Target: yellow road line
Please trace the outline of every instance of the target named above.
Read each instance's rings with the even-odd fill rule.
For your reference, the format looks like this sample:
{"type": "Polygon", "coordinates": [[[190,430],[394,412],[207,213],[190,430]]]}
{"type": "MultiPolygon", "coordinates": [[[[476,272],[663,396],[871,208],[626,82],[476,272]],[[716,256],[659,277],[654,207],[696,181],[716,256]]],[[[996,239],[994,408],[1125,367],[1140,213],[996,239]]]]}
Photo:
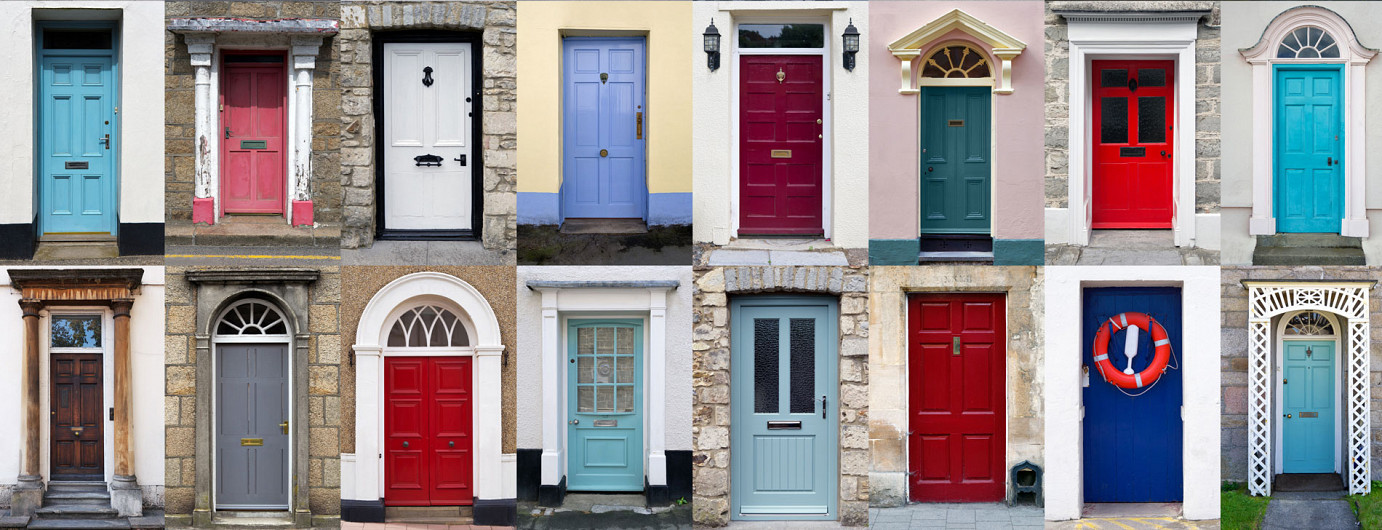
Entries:
{"type": "Polygon", "coordinates": [[[165,258],[220,258],[243,259],[304,259],[327,260],[340,260],[341,256],[315,255],[165,255],[165,258]]]}

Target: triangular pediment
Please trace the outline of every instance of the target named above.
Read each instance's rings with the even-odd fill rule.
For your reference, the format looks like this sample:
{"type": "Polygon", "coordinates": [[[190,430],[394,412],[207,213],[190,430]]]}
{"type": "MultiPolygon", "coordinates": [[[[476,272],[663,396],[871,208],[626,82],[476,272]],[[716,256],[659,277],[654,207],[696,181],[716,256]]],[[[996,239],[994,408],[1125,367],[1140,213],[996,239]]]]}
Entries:
{"type": "Polygon", "coordinates": [[[1026,44],[1020,40],[959,9],[955,9],[917,29],[909,34],[889,44],[888,49],[896,55],[914,57],[918,51],[928,46],[953,30],[958,29],[982,41],[995,50],[1007,50],[1018,51],[1026,49],[1026,44]]]}

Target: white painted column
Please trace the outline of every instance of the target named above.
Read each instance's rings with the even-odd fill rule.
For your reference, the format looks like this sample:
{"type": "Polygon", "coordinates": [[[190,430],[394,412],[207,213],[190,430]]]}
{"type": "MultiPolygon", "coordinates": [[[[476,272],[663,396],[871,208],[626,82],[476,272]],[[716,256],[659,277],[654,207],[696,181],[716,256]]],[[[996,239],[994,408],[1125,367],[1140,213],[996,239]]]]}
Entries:
{"type": "Polygon", "coordinates": [[[1081,46],[1074,42],[1069,43],[1069,84],[1068,107],[1067,184],[1068,188],[1067,205],[1070,235],[1070,244],[1084,246],[1089,245],[1091,222],[1086,182],[1089,174],[1089,162],[1086,133],[1087,84],[1085,68],[1085,55],[1081,46]]]}
{"type": "Polygon", "coordinates": [[[376,345],[372,346],[355,345],[353,349],[355,356],[355,379],[356,411],[355,434],[356,463],[353,480],[343,478],[343,482],[352,481],[354,493],[350,500],[377,501],[383,498],[383,459],[379,442],[384,424],[381,412],[383,367],[382,348],[376,345]]]}
{"type": "Polygon", "coordinates": [[[542,436],[543,452],[541,458],[541,484],[554,486],[560,483],[564,470],[562,463],[563,450],[562,437],[564,422],[561,406],[561,397],[564,386],[560,384],[561,360],[558,350],[559,334],[559,323],[557,307],[557,290],[543,288],[542,293],[542,385],[543,391],[542,404],[542,436]]]}
{"type": "MultiPolygon", "coordinates": [[[[292,118],[293,132],[288,196],[296,203],[312,201],[309,187],[311,175],[311,150],[313,115],[313,71],[315,67],[315,59],[323,41],[323,37],[319,35],[301,35],[291,37],[291,49],[293,74],[292,118]]],[[[284,205],[288,212],[289,225],[306,224],[306,221],[294,222],[294,214],[310,214],[310,207],[304,212],[295,212],[294,204],[284,205]]]]}
{"type": "Polygon", "coordinates": [[[1276,233],[1274,211],[1272,164],[1272,134],[1274,127],[1272,97],[1272,70],[1270,64],[1264,61],[1252,64],[1252,75],[1253,81],[1252,96],[1253,122],[1251,171],[1252,179],[1252,211],[1249,228],[1250,235],[1271,235],[1276,233]]]}
{"type": "Polygon", "coordinates": [[[1366,216],[1366,147],[1365,140],[1366,130],[1365,123],[1367,95],[1365,89],[1366,63],[1345,65],[1345,79],[1348,85],[1346,98],[1344,164],[1346,192],[1345,197],[1345,216],[1341,229],[1341,235],[1345,236],[1366,238],[1369,234],[1369,226],[1366,216]]]}
{"type": "Polygon", "coordinates": [[[216,35],[211,33],[185,34],[184,38],[190,57],[190,63],[194,70],[194,130],[195,134],[194,147],[196,154],[194,158],[194,222],[214,223],[219,211],[218,198],[212,191],[212,176],[215,172],[217,144],[213,131],[211,87],[211,71],[216,35]],[[209,213],[204,206],[199,212],[195,203],[209,201],[211,207],[209,213]]]}
{"type": "Polygon", "coordinates": [[[649,350],[647,355],[648,373],[648,430],[647,434],[648,446],[646,477],[650,486],[663,486],[667,484],[666,460],[665,456],[667,411],[666,392],[667,381],[666,362],[666,302],[668,290],[664,288],[650,288],[649,335],[649,350]]]}
{"type": "Polygon", "coordinates": [[[1180,49],[1177,62],[1176,99],[1177,106],[1174,116],[1176,146],[1173,161],[1173,181],[1177,187],[1173,214],[1174,232],[1174,244],[1179,247],[1190,247],[1195,245],[1196,185],[1196,165],[1197,155],[1196,132],[1196,61],[1194,40],[1180,49]]]}
{"type": "MultiPolygon", "coordinates": [[[[473,452],[474,472],[474,496],[480,499],[505,499],[502,453],[502,427],[501,406],[476,406],[472,411],[474,442],[473,452]]],[[[473,393],[477,404],[502,404],[502,345],[483,345],[475,347],[473,393]]]]}

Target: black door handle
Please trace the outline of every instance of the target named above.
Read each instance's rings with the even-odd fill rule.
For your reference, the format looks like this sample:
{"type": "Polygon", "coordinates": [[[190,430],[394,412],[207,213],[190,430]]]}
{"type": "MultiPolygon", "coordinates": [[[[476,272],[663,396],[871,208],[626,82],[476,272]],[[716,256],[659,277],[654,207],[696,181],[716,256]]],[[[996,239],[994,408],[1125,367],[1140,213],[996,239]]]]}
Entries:
{"type": "Polygon", "coordinates": [[[822,398],[822,418],[826,420],[827,396],[823,395],[822,398]]]}
{"type": "Polygon", "coordinates": [[[467,155],[465,154],[460,154],[458,158],[452,159],[459,162],[461,166],[466,166],[467,164],[467,155]]]}
{"type": "Polygon", "coordinates": [[[1327,166],[1332,166],[1332,157],[1327,157],[1327,166]]]}

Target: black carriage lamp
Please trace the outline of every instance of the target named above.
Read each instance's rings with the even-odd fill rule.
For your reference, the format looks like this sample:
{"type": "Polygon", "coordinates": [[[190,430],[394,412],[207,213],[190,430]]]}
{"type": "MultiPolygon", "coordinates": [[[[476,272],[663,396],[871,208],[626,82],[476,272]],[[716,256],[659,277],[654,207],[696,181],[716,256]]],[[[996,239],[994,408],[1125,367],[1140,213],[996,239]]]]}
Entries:
{"type": "Polygon", "coordinates": [[[852,71],[855,66],[855,56],[860,47],[860,34],[857,29],[852,23],[852,17],[842,36],[844,56],[843,57],[843,65],[846,70],[852,71]]]}
{"type": "Polygon", "coordinates": [[[703,35],[703,47],[708,56],[708,68],[712,71],[719,69],[720,55],[720,34],[717,28],[714,24],[712,17],[710,25],[706,29],[703,35]]]}

